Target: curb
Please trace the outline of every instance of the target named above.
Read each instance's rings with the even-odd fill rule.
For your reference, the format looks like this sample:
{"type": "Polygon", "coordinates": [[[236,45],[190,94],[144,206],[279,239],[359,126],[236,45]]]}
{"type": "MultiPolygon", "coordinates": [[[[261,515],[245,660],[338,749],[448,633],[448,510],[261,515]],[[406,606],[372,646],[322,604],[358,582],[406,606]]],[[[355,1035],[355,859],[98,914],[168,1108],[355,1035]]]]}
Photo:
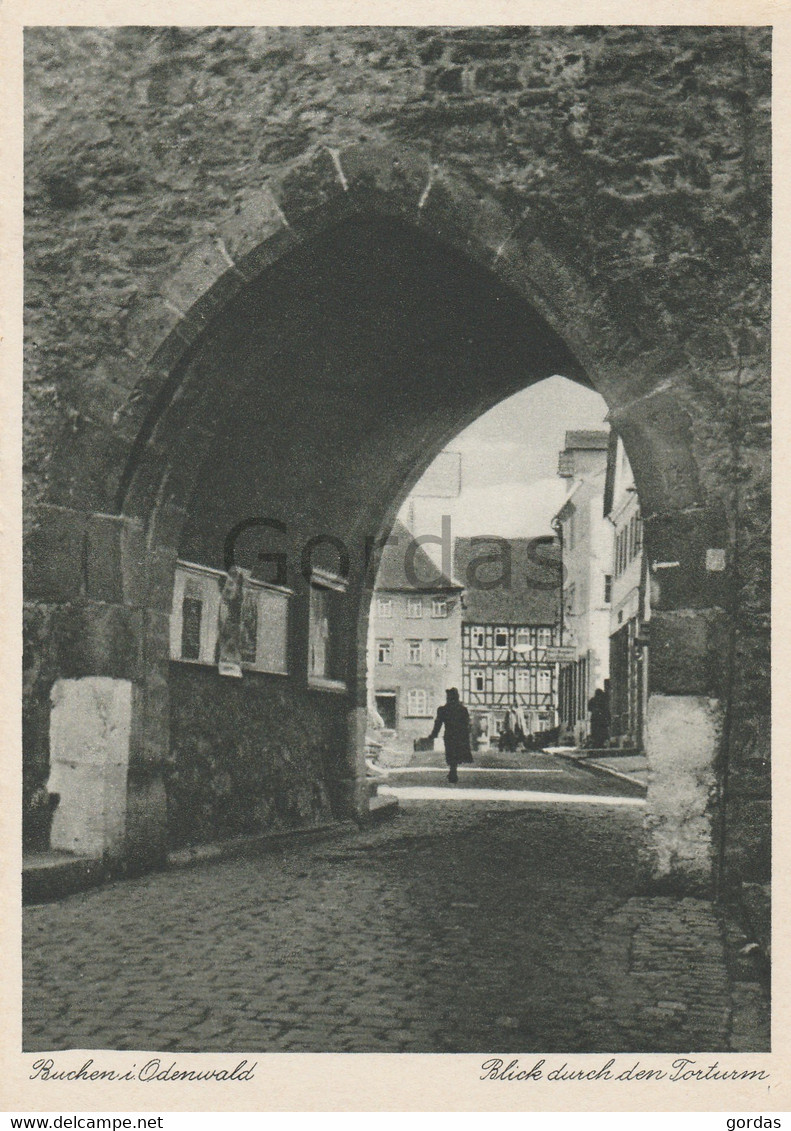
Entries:
{"type": "MultiPolygon", "coordinates": [[[[307,844],[359,832],[361,827],[357,822],[349,820],[270,834],[260,834],[236,838],[169,852],[160,866],[153,868],[151,872],[190,867],[204,863],[247,856],[263,855],[293,845],[307,844]]],[[[23,866],[22,881],[22,905],[50,902],[115,881],[134,878],[145,873],[127,872],[124,868],[99,859],[76,858],[45,865],[23,866]]],[[[378,820],[386,819],[379,815],[378,820]]]]}
{"type": "Polygon", "coordinates": [[[618,778],[637,787],[645,793],[647,789],[647,785],[638,778],[624,772],[615,769],[603,763],[590,759],[587,755],[579,753],[563,752],[556,750],[552,753],[558,757],[564,758],[585,769],[618,778]]]}
{"type": "Polygon", "coordinates": [[[110,868],[100,859],[77,858],[48,865],[38,865],[22,869],[22,904],[50,902],[100,885],[110,878],[110,868]]]}

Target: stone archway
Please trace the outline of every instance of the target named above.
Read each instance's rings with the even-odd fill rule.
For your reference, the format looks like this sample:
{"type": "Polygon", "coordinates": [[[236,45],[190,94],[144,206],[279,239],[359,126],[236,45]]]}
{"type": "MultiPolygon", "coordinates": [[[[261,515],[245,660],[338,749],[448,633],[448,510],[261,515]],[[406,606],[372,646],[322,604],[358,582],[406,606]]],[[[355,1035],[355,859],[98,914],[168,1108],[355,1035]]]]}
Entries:
{"type": "MultiPolygon", "coordinates": [[[[252,398],[265,373],[269,397],[299,365],[309,376],[294,396],[275,396],[265,441],[279,453],[277,431],[290,430],[290,458],[266,469],[259,449],[255,471],[274,508],[293,520],[288,551],[298,559],[300,543],[317,533],[317,514],[333,512],[333,532],[352,545],[386,527],[405,491],[448,439],[492,404],[529,382],[559,371],[591,384],[606,398],[632,461],[646,517],[646,544],[651,561],[678,563],[655,578],[649,749],[655,771],[651,804],[657,873],[706,880],[711,860],[709,795],[714,789],[722,688],[720,649],[726,578],[707,569],[707,550],[727,545],[724,516],[702,485],[694,453],[690,412],[701,407],[678,374],[674,343],[648,354],[605,299],[563,256],[546,248],[528,219],[510,217],[485,190],[403,148],[353,146],[342,151],[322,150],[291,168],[187,257],[177,274],[139,304],[128,333],[128,352],[115,358],[114,384],[130,392],[113,411],[104,448],[71,444],[56,457],[63,480],[103,482],[88,508],[49,507],[39,513],[35,557],[45,564],[56,541],[74,546],[68,572],[85,600],[71,606],[63,575],[37,581],[61,586],[62,621],[53,632],[57,679],[90,678],[102,718],[117,709],[117,775],[127,774],[123,808],[103,849],[138,867],[157,860],[164,850],[165,802],[162,773],[170,723],[168,637],[174,565],[185,544],[218,541],[228,509],[211,502],[212,473],[228,462],[228,442],[254,458],[252,398]],[[327,353],[324,333],[341,323],[320,322],[337,278],[360,278],[360,264],[375,258],[382,287],[391,269],[403,291],[379,296],[387,342],[397,341],[399,304],[410,285],[407,322],[432,380],[397,403],[393,443],[362,452],[349,423],[356,410],[367,435],[374,423],[360,411],[393,401],[392,387],[360,400],[371,371],[371,318],[346,343],[346,357],[359,367],[348,387],[327,353]],[[341,476],[342,460],[361,459],[365,472],[354,487],[341,476]],[[433,337],[425,299],[435,296],[443,332],[433,337]],[[459,394],[450,412],[443,390],[452,387],[459,394]],[[58,645],[58,637],[81,643],[70,650],[58,645]],[[305,412],[319,393],[322,411],[305,412]],[[327,435],[342,452],[336,461],[327,435]]],[[[325,765],[336,813],[353,814],[363,803],[358,763],[365,698],[364,663],[350,664],[347,694],[322,704],[320,734],[295,739],[340,752],[333,765],[325,765]]],[[[350,579],[346,629],[350,650],[360,660],[365,633],[363,559],[350,579]]],[[[279,706],[300,719],[313,702],[294,668],[294,691],[279,706]]],[[[294,665],[305,651],[305,590],[298,581],[294,665]]],[[[404,351],[390,376],[402,378],[419,355],[404,351]]],[[[59,706],[58,732],[72,742],[68,708],[59,706]]]]}

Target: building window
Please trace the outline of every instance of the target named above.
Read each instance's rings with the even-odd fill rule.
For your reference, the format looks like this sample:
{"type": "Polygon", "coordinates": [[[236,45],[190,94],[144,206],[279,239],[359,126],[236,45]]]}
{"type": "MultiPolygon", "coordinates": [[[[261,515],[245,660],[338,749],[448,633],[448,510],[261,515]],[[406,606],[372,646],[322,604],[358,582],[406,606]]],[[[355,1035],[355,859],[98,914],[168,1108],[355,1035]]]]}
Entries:
{"type": "Polygon", "coordinates": [[[424,689],[409,689],[407,696],[407,714],[414,717],[422,717],[431,716],[433,712],[432,705],[432,695],[424,689]]]}
{"type": "Polygon", "coordinates": [[[472,669],[470,674],[471,676],[471,689],[475,692],[485,692],[485,673],[484,669],[472,669]]]}
{"type": "Polygon", "coordinates": [[[495,692],[502,693],[508,691],[508,670],[505,668],[497,668],[494,672],[494,688],[495,692]]]}
{"type": "Polygon", "coordinates": [[[531,637],[531,632],[529,628],[525,627],[520,627],[516,629],[515,640],[515,644],[523,651],[528,650],[532,650],[533,645],[531,637]]]}
{"type": "Polygon", "coordinates": [[[389,665],[393,663],[393,639],[382,639],[377,641],[377,663],[389,665]]]}
{"type": "Polygon", "coordinates": [[[539,668],[537,672],[537,689],[539,693],[547,693],[551,692],[552,686],[552,671],[548,668],[539,668]]]}
{"type": "Polygon", "coordinates": [[[448,604],[446,598],[435,598],[432,599],[431,616],[436,619],[445,618],[448,616],[448,604]]]}
{"type": "Polygon", "coordinates": [[[323,571],[314,570],[311,578],[309,624],[309,656],[308,675],[309,683],[313,686],[336,690],[345,690],[343,652],[343,620],[346,584],[345,580],[323,571]]]}
{"type": "Polygon", "coordinates": [[[408,648],[409,664],[423,664],[423,653],[422,649],[423,645],[422,640],[408,640],[408,648]]]}
{"type": "Polygon", "coordinates": [[[528,668],[517,668],[515,672],[515,688],[517,692],[524,693],[529,693],[530,689],[530,673],[528,668]]]}
{"type": "Polygon", "coordinates": [[[387,598],[379,597],[377,600],[377,617],[385,619],[391,619],[393,616],[393,602],[391,598],[387,598]]]}
{"type": "Polygon", "coordinates": [[[604,575],[604,602],[607,604],[611,603],[612,597],[612,575],[604,575]]]}
{"type": "Polygon", "coordinates": [[[502,648],[508,647],[508,629],[499,628],[494,631],[494,641],[495,647],[502,648]]]}
{"type": "Polygon", "coordinates": [[[470,631],[471,641],[472,647],[481,648],[485,647],[485,631],[483,627],[479,626],[473,626],[470,631]]]}
{"type": "Polygon", "coordinates": [[[414,619],[418,619],[422,618],[423,612],[423,604],[421,598],[409,597],[407,601],[407,609],[406,614],[408,618],[414,619]]]}
{"type": "Polygon", "coordinates": [[[537,630],[537,643],[539,648],[547,648],[552,646],[553,630],[548,627],[542,627],[537,630]]]}
{"type": "Polygon", "coordinates": [[[564,590],[564,610],[567,615],[574,615],[575,611],[576,596],[575,585],[573,583],[564,590]]]}
{"type": "Polygon", "coordinates": [[[431,662],[433,666],[447,666],[448,662],[448,640],[432,640],[431,645],[431,662]]]}

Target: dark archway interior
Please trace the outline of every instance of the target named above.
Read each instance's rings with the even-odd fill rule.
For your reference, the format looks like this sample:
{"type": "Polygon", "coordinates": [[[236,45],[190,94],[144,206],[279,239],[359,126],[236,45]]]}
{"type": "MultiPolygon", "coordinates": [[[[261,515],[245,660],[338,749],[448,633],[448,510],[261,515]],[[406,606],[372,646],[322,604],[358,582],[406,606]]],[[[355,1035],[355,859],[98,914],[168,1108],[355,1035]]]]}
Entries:
{"type": "Polygon", "coordinates": [[[180,545],[180,554],[221,566],[221,547],[228,525],[252,513],[276,516],[305,538],[317,530],[341,536],[377,534],[382,511],[424,469],[447,439],[493,404],[534,381],[558,372],[582,379],[581,368],[557,335],[514,294],[486,273],[414,232],[380,219],[358,217],[283,260],[246,293],[204,343],[191,365],[202,383],[216,384],[219,397],[213,443],[198,474],[180,545]]]}
{"type": "MultiPolygon", "coordinates": [[[[263,549],[287,554],[287,582],[295,591],[290,610],[287,678],[248,672],[243,681],[221,680],[215,670],[171,664],[171,745],[178,772],[168,788],[171,797],[219,765],[247,795],[244,829],[254,823],[256,788],[280,799],[301,795],[297,813],[283,813],[284,820],[301,819],[321,802],[304,795],[305,782],[354,779],[354,740],[349,737],[349,711],[365,705],[366,584],[372,582],[365,544],[383,533],[408,490],[448,440],[489,407],[523,387],[558,372],[583,380],[579,365],[556,334],[515,293],[473,263],[392,221],[358,216],[282,259],[244,293],[209,331],[181,376],[182,393],[169,446],[172,504],[185,515],[176,548],[179,558],[222,569],[228,531],[245,520],[266,517],[286,524],[283,536],[252,528],[236,542],[235,562],[256,572],[256,558],[263,549]],[[306,542],[323,534],[341,541],[350,553],[349,587],[343,616],[347,695],[332,695],[307,686],[308,584],[299,566],[306,542]],[[293,784],[283,781],[284,765],[293,769],[293,784]],[[205,755],[206,767],[195,766],[196,750],[205,755]]],[[[336,566],[337,551],[327,544],[313,553],[313,565],[336,566]]],[[[200,808],[189,789],[171,803],[180,810],[200,808]]]]}

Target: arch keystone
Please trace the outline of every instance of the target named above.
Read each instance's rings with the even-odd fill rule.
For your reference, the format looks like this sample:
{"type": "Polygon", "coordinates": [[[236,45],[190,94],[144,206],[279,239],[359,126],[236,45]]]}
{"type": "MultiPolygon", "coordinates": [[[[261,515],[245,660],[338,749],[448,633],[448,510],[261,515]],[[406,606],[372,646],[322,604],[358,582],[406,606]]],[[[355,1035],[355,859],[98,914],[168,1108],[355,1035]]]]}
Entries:
{"type": "Polygon", "coordinates": [[[355,144],[341,149],[339,154],[350,191],[363,203],[368,198],[378,211],[415,222],[418,212],[418,202],[431,172],[431,162],[423,153],[392,145],[355,144]]]}

